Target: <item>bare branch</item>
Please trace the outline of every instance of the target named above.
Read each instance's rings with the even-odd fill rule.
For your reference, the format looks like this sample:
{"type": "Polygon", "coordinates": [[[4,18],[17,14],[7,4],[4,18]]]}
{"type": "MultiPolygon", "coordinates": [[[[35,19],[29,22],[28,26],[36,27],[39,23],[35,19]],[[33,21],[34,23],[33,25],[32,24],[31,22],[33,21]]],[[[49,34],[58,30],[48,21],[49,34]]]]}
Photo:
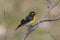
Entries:
{"type": "MultiPolygon", "coordinates": [[[[56,0],[53,2],[49,0],[46,0],[52,5],[53,5],[57,2],[55,1],[60,1],[60,0],[56,0]]],[[[57,9],[59,9],[56,5],[55,7],[57,12],[60,14],[60,11],[57,9]]]]}
{"type": "MultiPolygon", "coordinates": [[[[52,5],[46,13],[43,13],[45,14],[41,17],[42,21],[50,12],[55,6],[57,6],[60,1],[60,0],[59,0],[53,4],[52,5]]],[[[40,21],[39,19],[38,23],[40,21]]]]}
{"type": "Polygon", "coordinates": [[[55,39],[53,40],[57,40],[56,39],[52,33],[51,32],[47,32],[55,39]]]}
{"type": "Polygon", "coordinates": [[[23,40],[25,40],[27,36],[32,32],[30,31],[33,31],[32,27],[33,28],[31,24],[30,27],[29,25],[25,33],[23,34],[26,34],[22,37],[24,37],[23,40]]]}
{"type": "MultiPolygon", "coordinates": [[[[47,22],[56,21],[60,19],[60,16],[55,19],[53,19],[43,20],[38,23],[34,24],[33,26],[29,26],[24,35],[24,36],[23,40],[25,40],[28,35],[38,27],[35,25],[39,25],[40,23],[47,22]]],[[[55,38],[54,37],[54,39],[55,39],[55,38]]]]}
{"type": "MultiPolygon", "coordinates": [[[[38,25],[43,22],[47,22],[59,20],[60,18],[60,16],[58,16],[58,17],[54,19],[42,20],[33,25],[33,26],[38,25]]],[[[60,2],[60,0],[58,0],[55,4],[51,6],[51,7],[44,15],[44,17],[43,15],[41,19],[44,19],[51,10],[60,2]]]]}
{"type": "MultiPolygon", "coordinates": [[[[8,24],[7,21],[6,13],[4,9],[4,14],[3,12],[4,16],[4,17],[6,24],[8,24]]],[[[7,31],[8,27],[6,25],[6,31],[5,40],[7,40],[7,35],[8,29],[7,31]]]]}
{"type": "Polygon", "coordinates": [[[60,0],[58,0],[56,3],[52,4],[51,8],[49,8],[49,10],[43,15],[41,19],[42,19],[40,22],[40,20],[32,26],[29,26],[29,27],[26,31],[24,35],[25,35],[23,38],[23,40],[25,40],[28,35],[38,27],[35,25],[39,25],[40,23],[47,22],[56,21],[60,19],[60,16],[56,17],[58,18],[53,19],[43,20],[50,12],[57,4],[58,6],[58,4],[60,0]],[[33,28],[30,28],[31,27],[33,28]]]}

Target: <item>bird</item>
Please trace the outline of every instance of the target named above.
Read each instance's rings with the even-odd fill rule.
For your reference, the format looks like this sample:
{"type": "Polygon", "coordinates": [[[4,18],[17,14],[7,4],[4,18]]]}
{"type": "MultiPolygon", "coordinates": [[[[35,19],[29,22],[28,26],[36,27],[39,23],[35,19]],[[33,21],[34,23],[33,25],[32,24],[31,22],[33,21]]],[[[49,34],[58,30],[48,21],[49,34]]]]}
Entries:
{"type": "Polygon", "coordinates": [[[30,24],[28,25],[33,25],[35,23],[36,19],[36,13],[33,11],[32,11],[27,15],[29,16],[27,16],[23,19],[22,19],[20,24],[19,24],[15,30],[16,30],[21,27],[23,26],[21,25],[30,24]]]}

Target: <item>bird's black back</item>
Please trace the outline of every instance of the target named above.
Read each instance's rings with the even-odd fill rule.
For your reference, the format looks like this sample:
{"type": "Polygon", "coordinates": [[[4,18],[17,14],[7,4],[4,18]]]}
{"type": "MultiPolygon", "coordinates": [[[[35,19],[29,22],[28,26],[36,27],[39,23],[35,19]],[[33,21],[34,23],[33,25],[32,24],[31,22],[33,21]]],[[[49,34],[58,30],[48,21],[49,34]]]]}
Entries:
{"type": "Polygon", "coordinates": [[[32,19],[33,21],[33,16],[32,15],[28,15],[26,18],[21,20],[21,23],[22,25],[27,23],[31,21],[32,19]]]}

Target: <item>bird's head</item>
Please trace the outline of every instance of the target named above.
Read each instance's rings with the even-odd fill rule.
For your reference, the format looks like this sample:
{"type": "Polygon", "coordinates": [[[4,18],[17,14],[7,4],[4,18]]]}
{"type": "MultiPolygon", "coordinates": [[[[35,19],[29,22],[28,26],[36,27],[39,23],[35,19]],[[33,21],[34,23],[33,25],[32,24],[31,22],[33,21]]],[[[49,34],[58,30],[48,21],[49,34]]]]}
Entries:
{"type": "Polygon", "coordinates": [[[29,15],[35,16],[37,14],[33,11],[31,11],[29,15]]]}

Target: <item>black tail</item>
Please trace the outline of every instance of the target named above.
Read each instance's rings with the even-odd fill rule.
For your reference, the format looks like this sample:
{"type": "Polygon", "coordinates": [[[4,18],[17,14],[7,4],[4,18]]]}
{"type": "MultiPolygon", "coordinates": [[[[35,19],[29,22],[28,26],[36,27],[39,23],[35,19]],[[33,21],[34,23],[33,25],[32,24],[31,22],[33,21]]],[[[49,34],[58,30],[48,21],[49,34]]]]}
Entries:
{"type": "Polygon", "coordinates": [[[22,24],[18,25],[18,27],[14,30],[16,30],[23,25],[20,25],[22,24]]]}

